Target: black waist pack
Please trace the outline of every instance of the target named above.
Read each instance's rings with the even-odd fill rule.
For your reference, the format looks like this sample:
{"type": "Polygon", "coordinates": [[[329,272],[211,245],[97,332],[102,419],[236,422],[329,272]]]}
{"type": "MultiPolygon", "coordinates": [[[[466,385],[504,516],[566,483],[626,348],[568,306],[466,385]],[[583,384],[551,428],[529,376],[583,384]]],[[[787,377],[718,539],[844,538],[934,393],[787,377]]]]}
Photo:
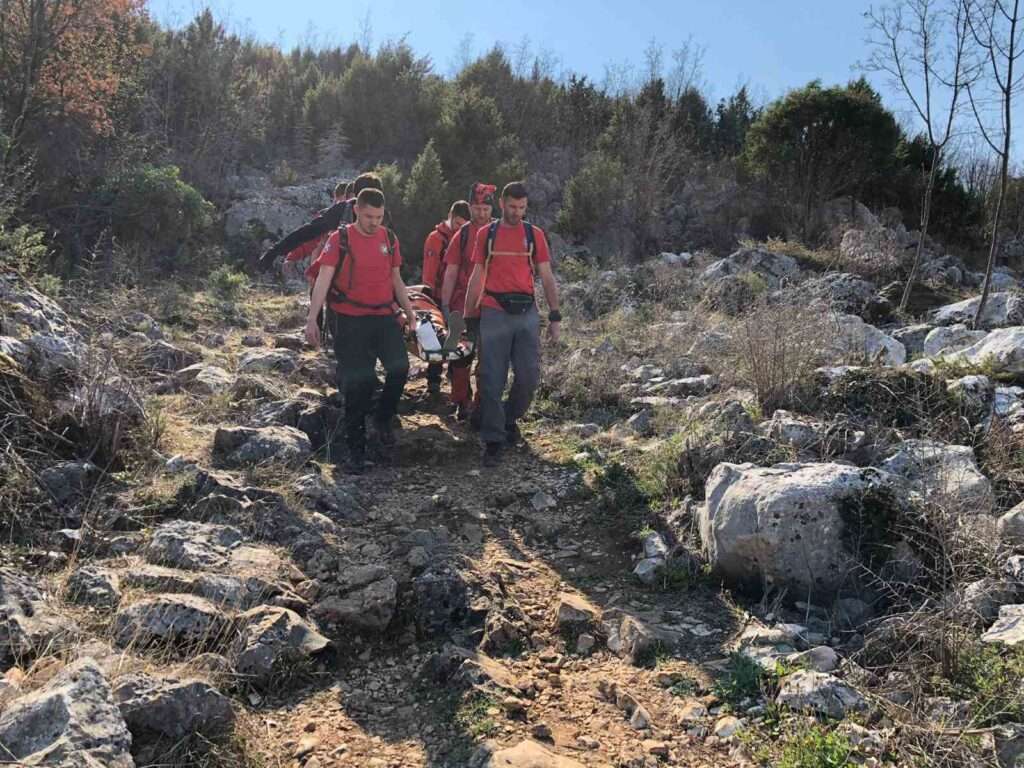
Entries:
{"type": "Polygon", "coordinates": [[[536,305],[533,294],[523,293],[508,293],[487,291],[487,295],[497,300],[505,312],[511,315],[518,315],[523,314],[536,305]]]}

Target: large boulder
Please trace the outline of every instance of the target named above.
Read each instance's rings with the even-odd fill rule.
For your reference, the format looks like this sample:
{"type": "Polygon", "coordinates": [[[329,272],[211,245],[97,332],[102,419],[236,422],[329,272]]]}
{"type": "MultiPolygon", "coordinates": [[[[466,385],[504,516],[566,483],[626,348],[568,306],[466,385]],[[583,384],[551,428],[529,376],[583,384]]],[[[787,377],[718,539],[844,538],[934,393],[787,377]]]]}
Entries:
{"type": "Polygon", "coordinates": [[[947,326],[939,326],[930,331],[924,341],[923,354],[929,357],[934,357],[944,353],[950,353],[959,351],[969,347],[986,337],[987,333],[983,331],[973,331],[963,324],[956,324],[947,326]]]}
{"type": "Polygon", "coordinates": [[[897,341],[904,345],[906,351],[909,356],[918,355],[924,353],[924,342],[928,335],[935,327],[930,324],[925,323],[908,326],[892,331],[890,335],[897,341]]]}
{"type": "Polygon", "coordinates": [[[994,368],[996,372],[1018,376],[1024,375],[1024,325],[994,330],[972,345],[961,351],[959,358],[974,365],[994,368]]]}
{"type": "Polygon", "coordinates": [[[0,716],[0,742],[3,746],[3,761],[22,766],[58,766],[65,768],[134,768],[135,764],[130,752],[132,737],[120,712],[112,700],[110,688],[101,670],[92,658],[84,658],[64,669],[43,687],[21,697],[5,708],[0,716]]]}
{"type": "Polygon", "coordinates": [[[85,366],[85,346],[73,336],[59,336],[42,333],[35,333],[25,341],[31,352],[32,362],[31,369],[38,378],[44,379],[64,374],[75,374],[85,366]]]}
{"type": "Polygon", "coordinates": [[[959,506],[962,511],[973,513],[990,513],[994,500],[990,481],[978,470],[973,449],[967,446],[950,445],[930,440],[907,440],[900,444],[896,451],[883,462],[882,469],[906,480],[913,489],[926,496],[940,497],[959,506]]]}
{"type": "Polygon", "coordinates": [[[878,472],[834,463],[806,464],[782,464],[769,468],[724,463],[715,468],[706,485],[706,501],[698,514],[701,537],[713,569],[731,582],[753,589],[767,585],[791,588],[792,593],[806,599],[808,595],[834,596],[857,562],[846,542],[847,523],[844,518],[861,503],[866,494],[884,484],[887,479],[878,472]]]}
{"type": "Polygon", "coordinates": [[[154,677],[140,673],[125,676],[118,679],[113,691],[113,696],[128,727],[136,738],[145,738],[156,734],[178,740],[196,733],[206,736],[214,736],[228,729],[234,721],[235,713],[230,700],[205,681],[154,677]]]}
{"type": "Polygon", "coordinates": [[[848,273],[829,273],[823,276],[809,280],[799,286],[799,295],[804,298],[809,298],[823,302],[829,308],[839,313],[860,315],[871,300],[875,297],[877,290],[873,284],[862,278],[848,273]]]}
{"type": "Polygon", "coordinates": [[[115,640],[122,647],[178,646],[193,650],[219,647],[226,640],[231,624],[226,615],[213,603],[200,597],[184,594],[161,594],[143,599],[129,606],[123,607],[115,614],[112,629],[115,640]]]}
{"type": "Polygon", "coordinates": [[[334,186],[334,180],[320,179],[305,184],[280,187],[273,187],[265,182],[253,184],[248,181],[242,184],[244,197],[234,202],[225,212],[225,232],[230,236],[239,236],[248,225],[278,237],[309,221],[313,213],[325,205],[334,186]]]}
{"type": "Polygon", "coordinates": [[[74,631],[74,627],[65,619],[57,615],[45,600],[42,592],[30,577],[11,568],[0,568],[0,668],[5,669],[15,663],[32,658],[43,650],[55,651],[74,631]]]}
{"type": "MultiPolygon", "coordinates": [[[[988,297],[980,326],[986,328],[994,328],[1024,324],[1024,296],[1007,292],[993,292],[988,297]]],[[[933,322],[938,325],[972,324],[980,301],[980,296],[968,299],[941,307],[934,312],[933,322]]]]}
{"type": "Polygon", "coordinates": [[[42,484],[57,504],[64,505],[72,503],[89,490],[102,473],[100,469],[89,461],[65,461],[46,468],[40,472],[39,478],[42,484]]]}
{"type": "Polygon", "coordinates": [[[743,248],[707,267],[700,277],[706,282],[712,282],[731,276],[747,273],[754,273],[761,277],[769,288],[778,288],[786,281],[792,280],[799,275],[800,270],[796,260],[787,255],[773,253],[767,250],[743,248]]]}
{"type": "Polygon", "coordinates": [[[233,649],[236,671],[258,685],[264,686],[271,682],[276,674],[284,673],[289,665],[304,661],[326,649],[330,644],[329,640],[319,633],[316,628],[289,609],[265,606],[251,609],[238,618],[238,633],[233,649]]]}
{"type": "Polygon", "coordinates": [[[313,615],[323,623],[350,630],[369,632],[380,632],[387,628],[395,614],[397,597],[397,581],[380,566],[365,566],[350,570],[342,576],[344,594],[328,596],[313,606],[313,615]]]}
{"type": "Polygon", "coordinates": [[[244,427],[218,428],[214,437],[214,451],[222,455],[227,464],[237,466],[253,465],[262,463],[301,464],[312,454],[312,445],[307,435],[294,427],[273,426],[275,427],[252,428],[244,427]]]}
{"type": "Polygon", "coordinates": [[[72,603],[106,609],[114,608],[119,604],[121,597],[119,586],[119,578],[116,572],[106,570],[92,566],[80,566],[69,577],[66,584],[68,600],[72,603]]]}

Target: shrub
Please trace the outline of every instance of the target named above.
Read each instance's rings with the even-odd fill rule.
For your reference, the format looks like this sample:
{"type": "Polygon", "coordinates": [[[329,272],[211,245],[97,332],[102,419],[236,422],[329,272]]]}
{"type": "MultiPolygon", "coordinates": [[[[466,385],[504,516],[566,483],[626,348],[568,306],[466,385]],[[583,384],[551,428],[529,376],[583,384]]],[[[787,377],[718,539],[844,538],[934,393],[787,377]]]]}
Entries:
{"type": "Polygon", "coordinates": [[[272,183],[278,187],[283,187],[293,185],[298,181],[298,173],[291,166],[286,159],[281,159],[274,167],[271,176],[272,183]]]}
{"type": "Polygon", "coordinates": [[[850,758],[853,751],[848,739],[835,731],[830,732],[821,727],[816,726],[798,732],[785,740],[778,768],[842,768],[852,764],[850,758]]]}
{"type": "Polygon", "coordinates": [[[563,205],[558,217],[558,230],[580,241],[606,224],[621,196],[623,168],[619,161],[598,152],[590,155],[578,173],[568,181],[565,188],[563,205]]]}
{"type": "Polygon", "coordinates": [[[793,408],[809,396],[807,389],[813,383],[815,369],[823,364],[822,350],[829,348],[828,338],[832,329],[822,312],[798,306],[771,306],[764,304],[738,322],[732,343],[731,357],[737,381],[753,390],[764,413],[771,413],[778,408],[793,408]]]}
{"type": "Polygon", "coordinates": [[[210,273],[208,280],[209,289],[213,295],[222,300],[230,303],[238,300],[250,286],[249,278],[243,273],[236,271],[227,265],[222,265],[210,273]]]}
{"type": "Polygon", "coordinates": [[[166,261],[170,261],[180,248],[188,245],[207,231],[213,224],[214,207],[198,191],[180,178],[180,170],[175,166],[142,165],[124,171],[108,181],[102,191],[104,199],[108,202],[113,229],[116,236],[133,243],[166,261]]]}
{"type": "Polygon", "coordinates": [[[0,269],[12,269],[24,275],[29,276],[40,274],[44,266],[49,250],[45,242],[43,232],[25,224],[12,229],[6,229],[0,221],[0,269]]]}

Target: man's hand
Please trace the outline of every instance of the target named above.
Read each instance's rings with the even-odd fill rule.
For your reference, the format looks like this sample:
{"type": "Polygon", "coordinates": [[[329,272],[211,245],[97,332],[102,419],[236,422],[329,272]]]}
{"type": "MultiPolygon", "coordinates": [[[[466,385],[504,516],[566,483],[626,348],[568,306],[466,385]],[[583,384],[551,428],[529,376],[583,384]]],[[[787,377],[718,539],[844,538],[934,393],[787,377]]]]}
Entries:
{"type": "Polygon", "coordinates": [[[417,315],[414,310],[410,309],[405,311],[407,322],[407,332],[411,334],[416,332],[418,321],[417,315]]]}
{"type": "Polygon", "coordinates": [[[560,322],[551,322],[548,326],[547,334],[550,341],[556,344],[560,342],[560,322]]]}
{"type": "Polygon", "coordinates": [[[314,349],[320,348],[321,333],[316,321],[315,316],[311,316],[307,322],[305,330],[305,336],[307,343],[314,349]]]}

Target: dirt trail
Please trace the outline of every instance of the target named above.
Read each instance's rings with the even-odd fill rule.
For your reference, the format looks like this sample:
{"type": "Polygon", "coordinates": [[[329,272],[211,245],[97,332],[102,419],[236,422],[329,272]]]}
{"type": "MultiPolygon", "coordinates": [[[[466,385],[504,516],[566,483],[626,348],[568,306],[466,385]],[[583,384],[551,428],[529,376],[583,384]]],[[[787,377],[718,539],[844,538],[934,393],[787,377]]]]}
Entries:
{"type": "MultiPolygon", "coordinates": [[[[630,572],[639,545],[621,519],[599,505],[578,466],[566,459],[565,439],[549,423],[529,422],[524,427],[525,444],[510,452],[498,470],[481,470],[476,436],[426,396],[423,366],[416,361],[403,403],[397,455],[355,479],[346,475],[330,449],[315,457],[320,471],[362,498],[367,514],[364,521],[336,518],[338,549],[353,561],[405,567],[406,551],[394,543],[419,537],[439,543],[415,571],[440,560],[455,565],[469,583],[488,586],[471,594],[470,612],[482,619],[443,629],[425,640],[404,615],[415,608],[401,602],[391,631],[377,637],[334,636],[337,654],[319,663],[312,675],[249,697],[248,744],[271,766],[463,766],[480,743],[489,738],[508,745],[530,737],[589,766],[662,764],[684,766],[729,765],[728,749],[687,735],[679,710],[686,700],[703,698],[711,706],[709,664],[727,655],[724,647],[737,630],[734,614],[719,592],[702,585],[667,592],[642,586],[630,572]],[[610,651],[600,622],[589,628],[594,648],[579,652],[576,636],[560,631],[554,613],[562,592],[582,596],[609,615],[634,615],[676,632],[681,642],[673,653],[657,644],[636,665],[610,651]],[[471,649],[496,619],[509,622],[506,641],[490,651],[507,675],[506,690],[489,685],[486,693],[467,693],[428,675],[429,661],[449,641],[471,649]],[[627,692],[649,713],[650,726],[639,730],[630,724],[631,706],[627,692]]],[[[210,442],[211,426],[178,412],[168,450],[194,455],[210,442]]],[[[239,331],[229,331],[219,357],[229,364],[245,352],[239,331]]],[[[299,373],[286,377],[290,396],[312,384],[299,373]]],[[[268,314],[281,314],[282,299],[266,297],[268,314]]],[[[317,353],[304,351],[303,368],[315,365],[317,353]]]]}

